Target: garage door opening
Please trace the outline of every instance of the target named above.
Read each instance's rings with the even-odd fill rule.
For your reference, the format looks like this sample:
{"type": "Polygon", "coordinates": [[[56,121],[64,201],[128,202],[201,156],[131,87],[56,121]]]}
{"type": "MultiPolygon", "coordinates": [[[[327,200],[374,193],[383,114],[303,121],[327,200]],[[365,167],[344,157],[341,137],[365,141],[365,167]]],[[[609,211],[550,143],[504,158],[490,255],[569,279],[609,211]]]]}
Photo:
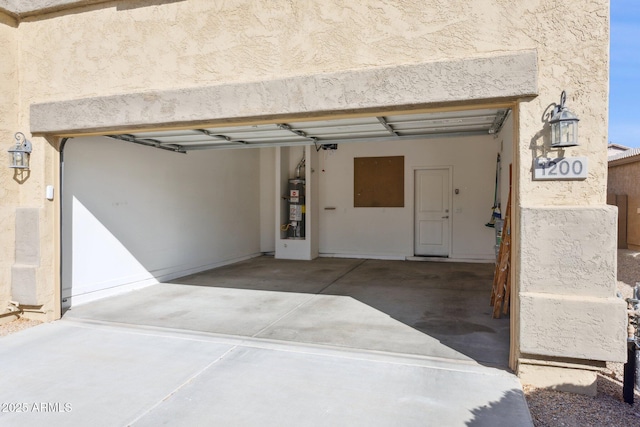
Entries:
{"type": "MultiPolygon", "coordinates": [[[[509,110],[493,109],[411,114],[172,131],[145,132],[70,139],[65,147],[62,180],[62,308],[84,309],[83,303],[214,269],[274,253],[277,262],[289,258],[312,259],[319,255],[324,259],[369,260],[359,268],[371,268],[378,263],[397,261],[408,271],[415,267],[403,260],[424,256],[437,256],[456,261],[451,268],[469,269],[480,277],[492,274],[495,257],[495,230],[484,226],[490,217],[494,194],[496,152],[501,154],[503,170],[511,161],[513,123],[509,110]],[[354,158],[403,157],[403,206],[356,207],[354,203],[354,158]],[[302,157],[307,159],[303,172],[308,193],[304,239],[293,239],[281,230],[290,220],[288,180],[294,178],[302,157]],[[417,247],[422,232],[417,224],[417,201],[428,207],[439,205],[442,228],[426,233],[429,238],[439,237],[443,243],[438,252],[420,252],[417,247]],[[419,195],[423,182],[429,184],[427,191],[419,195]],[[434,181],[441,184],[439,193],[434,191],[434,181]]],[[[499,197],[507,200],[508,185],[502,172],[499,197]]],[[[405,324],[417,331],[415,324],[432,325],[428,320],[413,319],[405,324]]],[[[389,300],[399,299],[400,288],[387,294],[389,300]]],[[[423,271],[424,282],[441,275],[423,271]]],[[[490,287],[486,290],[487,312],[490,287]]],[[[304,271],[304,263],[295,269],[304,271]]],[[[147,304],[139,310],[151,310],[147,304]]]]}

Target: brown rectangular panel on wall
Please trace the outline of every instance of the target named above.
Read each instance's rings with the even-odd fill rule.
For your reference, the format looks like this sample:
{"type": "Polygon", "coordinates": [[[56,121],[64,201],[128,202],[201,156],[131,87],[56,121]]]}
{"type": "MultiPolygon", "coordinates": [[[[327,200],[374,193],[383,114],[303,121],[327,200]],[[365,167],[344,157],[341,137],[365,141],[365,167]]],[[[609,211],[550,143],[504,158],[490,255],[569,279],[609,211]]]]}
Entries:
{"type": "Polygon", "coordinates": [[[392,156],[388,157],[366,157],[354,158],[354,207],[404,207],[404,156],[392,156]]]}

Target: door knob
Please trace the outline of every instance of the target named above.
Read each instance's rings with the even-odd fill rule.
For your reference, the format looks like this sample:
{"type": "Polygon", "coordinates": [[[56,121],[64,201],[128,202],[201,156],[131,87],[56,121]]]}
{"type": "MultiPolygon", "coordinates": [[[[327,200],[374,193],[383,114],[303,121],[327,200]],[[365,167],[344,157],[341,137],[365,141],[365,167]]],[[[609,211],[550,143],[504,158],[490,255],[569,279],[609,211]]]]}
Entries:
{"type": "Polygon", "coordinates": [[[446,219],[450,217],[447,215],[448,216],[443,216],[442,219],[446,219]]]}

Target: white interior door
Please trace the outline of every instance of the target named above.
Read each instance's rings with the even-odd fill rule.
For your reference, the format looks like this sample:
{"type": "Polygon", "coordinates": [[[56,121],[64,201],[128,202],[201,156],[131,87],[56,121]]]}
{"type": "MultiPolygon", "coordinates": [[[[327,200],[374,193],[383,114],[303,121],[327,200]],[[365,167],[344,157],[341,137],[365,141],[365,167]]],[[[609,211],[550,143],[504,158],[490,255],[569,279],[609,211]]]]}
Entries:
{"type": "Polygon", "coordinates": [[[450,205],[450,171],[447,167],[440,169],[415,170],[415,200],[414,251],[415,255],[432,256],[448,256],[450,248],[450,228],[451,224],[450,205]]]}

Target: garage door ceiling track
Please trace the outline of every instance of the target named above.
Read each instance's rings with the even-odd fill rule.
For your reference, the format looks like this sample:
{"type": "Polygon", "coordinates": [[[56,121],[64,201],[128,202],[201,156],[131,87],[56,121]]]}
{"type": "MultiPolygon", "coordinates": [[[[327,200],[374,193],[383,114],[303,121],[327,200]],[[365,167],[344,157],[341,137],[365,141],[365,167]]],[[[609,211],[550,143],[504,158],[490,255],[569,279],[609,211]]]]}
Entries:
{"type": "Polygon", "coordinates": [[[335,148],[335,144],[354,142],[391,142],[406,139],[483,135],[498,133],[510,110],[506,109],[482,109],[475,110],[433,113],[407,114],[327,120],[294,122],[179,130],[170,130],[112,135],[105,135],[112,138],[182,153],[193,150],[224,148],[239,148],[308,145],[315,145],[316,149],[327,148],[335,148]]]}

